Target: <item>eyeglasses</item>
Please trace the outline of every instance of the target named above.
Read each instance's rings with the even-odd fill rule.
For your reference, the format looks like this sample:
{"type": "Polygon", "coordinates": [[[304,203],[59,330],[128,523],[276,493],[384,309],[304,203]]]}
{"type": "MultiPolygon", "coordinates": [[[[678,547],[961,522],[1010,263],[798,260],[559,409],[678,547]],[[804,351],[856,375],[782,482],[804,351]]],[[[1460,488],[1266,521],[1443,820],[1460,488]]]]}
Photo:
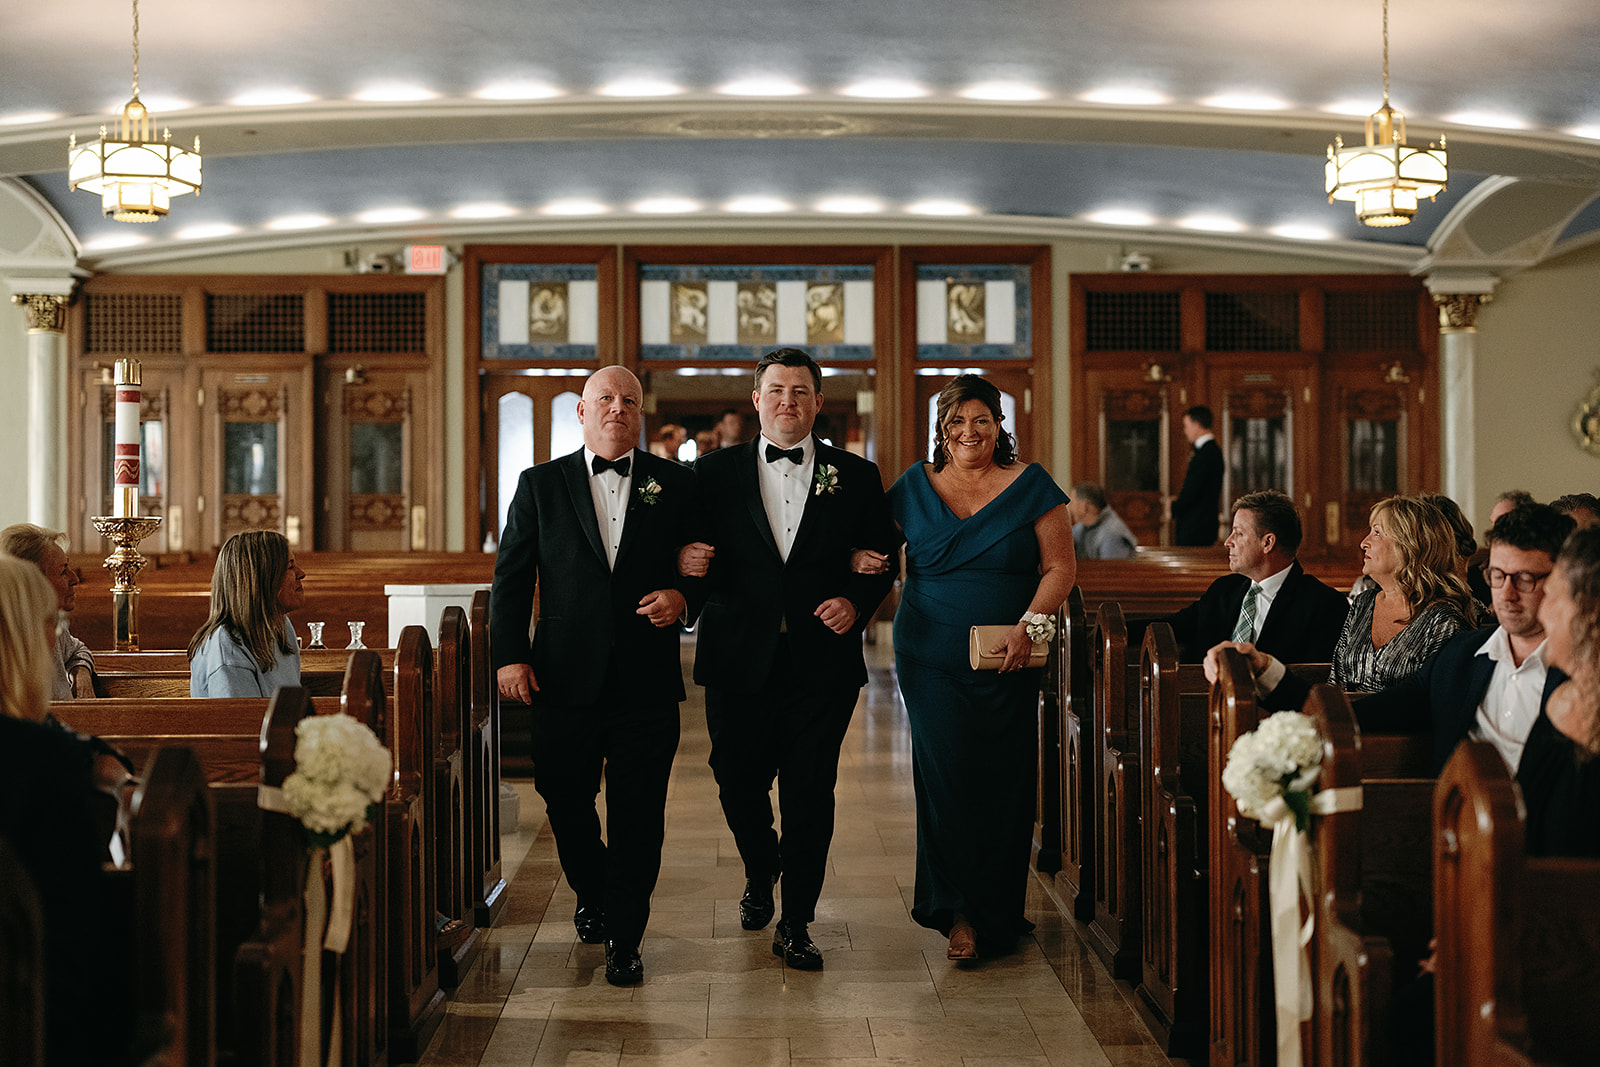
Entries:
{"type": "Polygon", "coordinates": [[[1532,593],[1551,572],[1536,574],[1524,571],[1516,572],[1507,572],[1492,566],[1484,566],[1483,574],[1489,586],[1494,589],[1501,588],[1509,578],[1518,593],[1532,593]]]}

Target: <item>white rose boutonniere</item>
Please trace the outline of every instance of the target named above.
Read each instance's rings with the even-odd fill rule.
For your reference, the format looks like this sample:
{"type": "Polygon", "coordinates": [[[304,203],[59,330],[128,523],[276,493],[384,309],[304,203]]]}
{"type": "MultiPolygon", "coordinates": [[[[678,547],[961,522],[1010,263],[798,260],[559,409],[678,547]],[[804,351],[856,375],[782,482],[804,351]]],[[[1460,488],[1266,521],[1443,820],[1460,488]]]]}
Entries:
{"type": "Polygon", "coordinates": [[[392,780],[393,767],[390,754],[367,726],[345,714],[307,716],[296,725],[295,771],[283,782],[282,793],[290,814],[300,820],[313,847],[326,848],[347,835],[365,827],[392,780]]]}
{"type": "Polygon", "coordinates": [[[646,505],[654,505],[659,499],[663,491],[662,486],[651,476],[646,476],[644,483],[638,488],[637,493],[641,502],[646,505]]]}
{"type": "Polygon", "coordinates": [[[814,495],[821,495],[825,493],[831,495],[838,490],[838,472],[836,467],[827,464],[819,463],[816,468],[814,479],[814,495]]]}

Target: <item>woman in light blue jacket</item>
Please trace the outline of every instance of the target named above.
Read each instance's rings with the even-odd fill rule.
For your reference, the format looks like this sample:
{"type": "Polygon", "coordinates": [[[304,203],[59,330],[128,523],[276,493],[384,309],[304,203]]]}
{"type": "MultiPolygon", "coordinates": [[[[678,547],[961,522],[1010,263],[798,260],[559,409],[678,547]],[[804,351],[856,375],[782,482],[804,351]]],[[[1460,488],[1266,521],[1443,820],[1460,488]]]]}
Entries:
{"type": "Polygon", "coordinates": [[[258,530],[236,533],[221,547],[213,575],[209,618],[190,641],[191,697],[272,696],[280,686],[300,683],[300,656],[294,629],[286,614],[304,605],[303,571],[299,568],[286,538],[276,531],[258,530]]]}

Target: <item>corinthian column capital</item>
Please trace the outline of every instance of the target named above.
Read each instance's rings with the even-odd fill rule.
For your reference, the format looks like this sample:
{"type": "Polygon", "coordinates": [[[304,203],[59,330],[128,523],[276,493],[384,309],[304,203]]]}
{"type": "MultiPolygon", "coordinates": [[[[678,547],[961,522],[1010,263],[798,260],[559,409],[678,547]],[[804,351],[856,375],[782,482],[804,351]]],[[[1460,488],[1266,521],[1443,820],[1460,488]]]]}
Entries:
{"type": "Polygon", "coordinates": [[[70,297],[64,295],[43,293],[13,293],[12,302],[23,307],[27,318],[29,333],[45,333],[60,334],[64,332],[67,306],[70,297]]]}
{"type": "Polygon", "coordinates": [[[1493,298],[1490,293],[1446,293],[1434,292],[1433,301],[1439,310],[1440,332],[1475,332],[1478,311],[1493,298]]]}

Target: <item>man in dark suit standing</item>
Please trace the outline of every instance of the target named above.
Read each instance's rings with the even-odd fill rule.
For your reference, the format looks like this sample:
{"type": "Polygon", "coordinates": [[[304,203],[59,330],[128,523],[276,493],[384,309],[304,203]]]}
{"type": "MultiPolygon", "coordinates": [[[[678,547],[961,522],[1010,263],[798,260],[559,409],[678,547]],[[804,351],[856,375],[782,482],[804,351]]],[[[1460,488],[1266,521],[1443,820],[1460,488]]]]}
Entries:
{"type": "Polygon", "coordinates": [[[522,472],[496,560],[491,602],[493,655],[501,697],[531,704],[535,786],[544,800],[564,874],[577,895],[576,930],[584,943],[606,942],[606,978],[612,985],[632,985],[644,977],[639,950],[661,861],[667,784],[679,737],[679,704],[685,696],[679,653],[680,626],[696,583],[678,575],[678,550],[696,537],[697,497],[692,471],[639,450],[643,396],[639,380],[626,369],[613,365],[589,377],[577,407],[584,449],[522,472]],[[603,772],[607,791],[606,840],[603,844],[595,802],[603,772]],[[527,634],[537,584],[538,618],[531,643],[527,634]]]}
{"type": "Polygon", "coordinates": [[[1232,528],[1227,541],[1230,573],[1216,580],[1199,600],[1169,618],[1185,661],[1199,662],[1212,647],[1224,641],[1246,641],[1288,663],[1329,663],[1348,609],[1345,596],[1304,571],[1295,558],[1302,539],[1302,524],[1297,510],[1288,496],[1274,489],[1241,496],[1234,504],[1232,528]]]}
{"type": "Polygon", "coordinates": [[[1217,525],[1224,470],[1223,456],[1212,432],[1213,416],[1210,407],[1199,405],[1187,409],[1182,418],[1182,429],[1193,450],[1179,494],[1171,503],[1171,517],[1173,521],[1173,543],[1178,546],[1210,546],[1216,543],[1217,525]]]}
{"type": "Polygon", "coordinates": [[[898,545],[877,466],[860,457],[822,442],[811,433],[822,399],[820,368],[805,352],[787,347],[764,355],[757,365],[752,397],[763,431],[757,440],[714,451],[696,464],[709,532],[707,540],[684,549],[682,566],[687,574],[708,574],[704,611],[700,617],[694,680],[705,687],[711,757],[725,816],[739,849],[747,881],[740,905],[741,925],[748,930],[762,929],[775,915],[774,886],[783,875],[782,912],[772,949],[794,968],[821,969],[823,958],[808,933],[824,877],[834,823],[834,792],[840,748],[866,675],[861,634],[892,584],[894,567],[870,576],[851,571],[851,554],[859,548],[889,553],[898,545]],[[770,790],[778,782],[782,837],[775,830],[770,790]]]}

